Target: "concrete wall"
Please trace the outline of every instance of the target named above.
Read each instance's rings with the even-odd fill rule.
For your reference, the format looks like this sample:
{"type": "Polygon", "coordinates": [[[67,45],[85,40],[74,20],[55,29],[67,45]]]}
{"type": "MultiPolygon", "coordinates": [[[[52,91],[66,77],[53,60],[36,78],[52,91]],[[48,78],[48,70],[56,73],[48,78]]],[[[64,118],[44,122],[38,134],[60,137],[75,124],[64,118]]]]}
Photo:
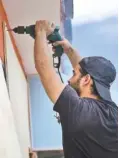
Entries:
{"type": "Polygon", "coordinates": [[[15,124],[19,142],[22,155],[22,158],[28,158],[28,147],[30,147],[29,131],[28,118],[28,95],[27,90],[28,90],[26,78],[25,77],[21,67],[19,63],[13,48],[13,46],[10,39],[9,34],[6,30],[5,32],[6,55],[7,65],[7,79],[9,90],[9,94],[11,103],[11,107],[13,112],[13,116],[15,121],[15,124]]]}
{"type": "Polygon", "coordinates": [[[9,99],[8,92],[5,80],[3,71],[2,66],[1,59],[0,61],[0,158],[23,158],[20,149],[20,147],[16,130],[13,114],[13,112],[11,108],[11,104],[9,99]]]}
{"type": "MultiPolygon", "coordinates": [[[[12,28],[21,25],[25,26],[33,24],[35,24],[36,20],[44,19],[52,21],[56,23],[56,25],[60,25],[60,0],[32,0],[28,1],[24,0],[15,0],[7,1],[9,0],[4,0],[3,3],[4,6],[7,14],[11,29],[12,28]]],[[[26,72],[29,74],[33,74],[37,73],[34,64],[33,52],[34,40],[28,35],[23,35],[13,34],[15,39],[15,43],[16,43],[22,57],[26,72]]]]}

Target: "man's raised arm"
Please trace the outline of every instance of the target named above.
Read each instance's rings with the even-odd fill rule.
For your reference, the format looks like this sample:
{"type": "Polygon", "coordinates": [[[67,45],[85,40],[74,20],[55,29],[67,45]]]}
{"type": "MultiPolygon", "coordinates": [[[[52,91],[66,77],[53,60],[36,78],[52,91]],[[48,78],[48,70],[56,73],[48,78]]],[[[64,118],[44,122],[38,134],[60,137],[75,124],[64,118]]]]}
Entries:
{"type": "Polygon", "coordinates": [[[54,69],[48,54],[49,52],[47,41],[47,35],[54,31],[51,24],[47,21],[42,20],[37,22],[36,21],[35,31],[35,35],[34,52],[35,66],[38,73],[40,77],[42,83],[47,94],[53,103],[55,103],[59,97],[61,93],[65,87],[65,86],[61,81],[59,77],[55,71],[55,69],[54,69]]]}

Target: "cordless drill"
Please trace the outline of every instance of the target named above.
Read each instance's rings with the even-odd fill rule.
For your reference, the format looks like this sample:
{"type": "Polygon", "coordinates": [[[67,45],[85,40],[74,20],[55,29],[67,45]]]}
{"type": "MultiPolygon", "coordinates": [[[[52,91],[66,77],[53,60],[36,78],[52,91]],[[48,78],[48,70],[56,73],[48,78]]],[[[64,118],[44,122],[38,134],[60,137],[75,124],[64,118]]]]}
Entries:
{"type": "MultiPolygon", "coordinates": [[[[57,41],[62,41],[62,38],[60,34],[59,33],[59,27],[56,27],[53,32],[49,35],[47,36],[47,40],[48,40],[51,45],[52,43],[52,45],[55,49],[55,53],[53,55],[53,66],[58,69],[58,72],[62,82],[63,82],[63,79],[62,78],[59,70],[61,62],[61,57],[63,53],[63,49],[62,46],[58,45],[60,46],[53,46],[53,43],[57,41]],[[58,63],[54,63],[54,58],[58,57],[56,58],[58,58],[58,63]]],[[[19,26],[12,29],[7,30],[10,31],[14,31],[16,33],[21,34],[25,34],[25,33],[30,35],[31,37],[35,39],[35,25],[31,25],[27,26],[19,26]]]]}
{"type": "MultiPolygon", "coordinates": [[[[27,26],[26,27],[24,26],[19,26],[9,30],[7,31],[14,31],[16,33],[21,34],[25,34],[25,33],[30,35],[31,37],[35,39],[35,25],[31,25],[27,26]]],[[[48,37],[47,35],[47,39],[49,42],[50,43],[53,45],[53,43],[57,41],[61,41],[62,39],[61,35],[59,33],[59,29],[57,26],[54,30],[54,32],[52,32],[48,37]]],[[[53,57],[61,57],[63,53],[63,49],[62,46],[53,46],[55,49],[55,54],[54,52],[53,57]]]]}

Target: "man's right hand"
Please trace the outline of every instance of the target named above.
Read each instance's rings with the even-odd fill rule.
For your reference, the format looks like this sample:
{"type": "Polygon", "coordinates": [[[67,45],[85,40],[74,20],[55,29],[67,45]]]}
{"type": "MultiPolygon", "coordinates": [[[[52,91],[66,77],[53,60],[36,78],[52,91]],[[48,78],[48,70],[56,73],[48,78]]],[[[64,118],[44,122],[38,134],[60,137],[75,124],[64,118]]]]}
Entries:
{"type": "MultiPolygon", "coordinates": [[[[58,41],[54,43],[53,42],[53,46],[58,46],[58,45],[62,46],[63,50],[64,48],[64,53],[68,54],[71,50],[72,48],[72,44],[71,46],[70,42],[66,39],[64,37],[62,41],[58,41]]],[[[54,47],[53,50],[54,51],[55,51],[54,47]]]]}
{"type": "MultiPolygon", "coordinates": [[[[75,50],[67,39],[63,38],[63,40],[62,41],[58,41],[53,44],[53,46],[57,46],[60,45],[63,47],[64,51],[64,52],[68,57],[74,69],[77,65],[77,63],[78,65],[81,60],[82,59],[78,52],[75,50]]],[[[53,51],[55,52],[55,48],[53,47],[53,51]]]]}

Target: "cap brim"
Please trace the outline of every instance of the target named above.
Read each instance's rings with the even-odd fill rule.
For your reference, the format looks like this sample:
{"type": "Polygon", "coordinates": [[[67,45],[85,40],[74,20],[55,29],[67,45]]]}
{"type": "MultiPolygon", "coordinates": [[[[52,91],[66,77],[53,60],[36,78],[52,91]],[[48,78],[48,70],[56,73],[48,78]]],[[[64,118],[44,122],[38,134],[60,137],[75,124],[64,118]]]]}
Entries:
{"type": "Polygon", "coordinates": [[[107,101],[112,102],[110,91],[107,87],[105,87],[100,83],[98,81],[94,80],[95,86],[97,91],[101,98],[107,101]]]}

